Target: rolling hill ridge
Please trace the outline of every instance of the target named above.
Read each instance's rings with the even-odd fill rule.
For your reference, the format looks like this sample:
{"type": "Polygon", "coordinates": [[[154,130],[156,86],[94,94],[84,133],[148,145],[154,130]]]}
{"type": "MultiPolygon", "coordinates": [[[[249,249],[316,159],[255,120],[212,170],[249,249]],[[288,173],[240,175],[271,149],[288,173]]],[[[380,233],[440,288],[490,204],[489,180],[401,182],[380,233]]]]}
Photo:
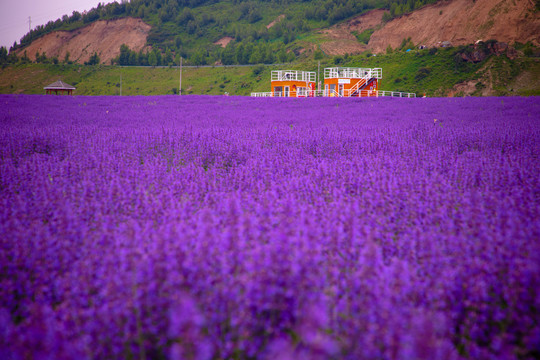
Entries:
{"type": "MultiPolygon", "coordinates": [[[[454,46],[470,44],[480,40],[494,40],[511,44],[518,42],[540,45],[540,13],[536,4],[531,0],[443,0],[410,10],[410,1],[396,6],[396,2],[376,3],[363,0],[357,10],[360,14],[326,27],[340,16],[330,14],[323,20],[308,12],[302,2],[278,3],[258,1],[240,2],[233,1],[189,3],[182,7],[180,1],[155,1],[160,7],[136,6],[140,1],[122,4],[124,10],[120,12],[118,4],[93,9],[89,14],[100,13],[92,22],[84,18],[62,25],[66,29],[49,32],[30,41],[23,37],[25,45],[13,50],[19,56],[25,55],[34,62],[37,55],[45,53],[47,57],[62,59],[69,53],[72,61],[84,63],[96,52],[102,64],[109,64],[120,56],[120,46],[125,43],[131,51],[145,53],[156,49],[158,65],[168,65],[177,54],[193,65],[215,64],[269,63],[286,62],[298,58],[314,56],[318,50],[329,56],[361,53],[365,51],[380,53],[401,47],[405,39],[408,45],[435,47],[446,41],[454,46]],[[171,54],[167,60],[163,59],[168,50],[171,54]]],[[[316,1],[314,6],[330,2],[316,1]]]]}
{"type": "Polygon", "coordinates": [[[415,2],[402,0],[317,0],[307,3],[302,1],[182,0],[134,0],[128,2],[101,5],[84,14],[74,13],[29,33],[7,54],[6,48],[0,48],[0,93],[43,93],[43,86],[60,79],[77,86],[77,95],[149,95],[178,93],[178,70],[173,68],[183,57],[185,68],[181,94],[221,94],[248,95],[253,91],[268,91],[271,70],[285,67],[312,71],[319,66],[380,67],[384,69],[383,89],[436,96],[540,95],[540,25],[538,0],[420,0],[415,2]],[[251,65],[251,67],[222,68],[218,65],[251,65]],[[119,68],[111,65],[137,65],[146,67],[119,68]],[[273,66],[264,66],[256,64],[280,64],[273,66]]]}
{"type": "Polygon", "coordinates": [[[533,3],[528,0],[454,0],[439,2],[427,5],[410,13],[395,18],[387,22],[383,20],[384,10],[374,10],[321,31],[329,39],[321,44],[326,53],[334,55],[342,55],[346,53],[358,53],[368,50],[374,53],[384,52],[389,46],[394,49],[399,48],[404,39],[409,39],[415,45],[423,45],[429,47],[436,47],[441,46],[442,42],[448,42],[453,46],[472,44],[479,40],[495,40],[509,44],[530,42],[539,46],[540,36],[540,16],[533,3]],[[370,30],[373,31],[367,44],[360,43],[354,34],[370,30]]]}

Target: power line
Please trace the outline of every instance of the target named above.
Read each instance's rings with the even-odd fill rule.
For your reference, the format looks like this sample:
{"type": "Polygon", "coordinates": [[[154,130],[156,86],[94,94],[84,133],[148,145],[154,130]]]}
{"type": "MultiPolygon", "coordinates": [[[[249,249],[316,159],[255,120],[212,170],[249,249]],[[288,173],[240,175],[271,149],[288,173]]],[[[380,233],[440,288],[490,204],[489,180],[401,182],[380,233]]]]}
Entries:
{"type": "Polygon", "coordinates": [[[28,25],[28,32],[32,32],[32,23],[36,26],[45,26],[48,21],[55,21],[55,19],[61,19],[63,15],[69,15],[74,11],[83,12],[82,7],[86,10],[90,10],[90,8],[95,8],[101,3],[110,3],[112,0],[99,1],[95,0],[95,6],[90,5],[87,0],[70,0],[70,5],[62,5],[54,7],[47,7],[46,9],[40,6],[35,6],[28,14],[28,9],[23,7],[12,7],[4,9],[3,0],[0,9],[0,13],[2,13],[0,26],[1,42],[7,46],[9,42],[16,41],[24,36],[26,32],[26,25],[28,25]],[[9,14],[9,16],[4,15],[9,14]]]}

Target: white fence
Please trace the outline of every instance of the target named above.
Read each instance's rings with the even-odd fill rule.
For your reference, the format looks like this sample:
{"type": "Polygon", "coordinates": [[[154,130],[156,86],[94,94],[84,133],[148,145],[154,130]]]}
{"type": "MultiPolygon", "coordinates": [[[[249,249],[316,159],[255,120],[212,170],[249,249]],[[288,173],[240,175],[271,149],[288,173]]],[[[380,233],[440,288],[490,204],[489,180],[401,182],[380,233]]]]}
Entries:
{"type": "Polygon", "coordinates": [[[373,78],[382,79],[382,68],[354,68],[336,67],[331,68],[324,68],[324,79],[336,78],[340,78],[359,79],[363,78],[366,79],[373,78]]]}
{"type": "Polygon", "coordinates": [[[316,73],[314,72],[303,71],[293,70],[275,70],[271,72],[271,81],[297,81],[316,82],[316,73]]]}
{"type": "MultiPolygon", "coordinates": [[[[389,97],[412,98],[416,97],[415,93],[398,92],[394,91],[370,90],[360,90],[357,95],[353,96],[346,94],[344,96],[333,90],[305,90],[301,92],[289,91],[289,97],[298,98],[323,97],[389,97]]],[[[251,97],[284,97],[285,92],[255,92],[251,93],[251,97]]]]}

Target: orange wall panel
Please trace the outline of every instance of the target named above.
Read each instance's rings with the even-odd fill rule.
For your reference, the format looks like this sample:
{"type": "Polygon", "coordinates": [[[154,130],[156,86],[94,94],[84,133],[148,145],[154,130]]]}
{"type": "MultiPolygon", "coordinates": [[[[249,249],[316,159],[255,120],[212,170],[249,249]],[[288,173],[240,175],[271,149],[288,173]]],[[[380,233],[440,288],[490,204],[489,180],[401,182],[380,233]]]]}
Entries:
{"type": "MultiPolygon", "coordinates": [[[[350,83],[348,84],[343,84],[343,87],[345,92],[348,90],[352,89],[358,83],[360,83],[359,87],[363,86],[365,81],[362,79],[350,79],[350,83]]],[[[333,78],[329,79],[325,79],[324,82],[325,88],[326,90],[326,85],[330,86],[331,85],[335,85],[335,90],[338,91],[339,87],[339,79],[337,78],[333,78]]],[[[378,79],[374,79],[369,86],[362,90],[379,90],[379,83],[378,79]]]]}
{"type": "MultiPolygon", "coordinates": [[[[307,87],[313,89],[315,89],[315,83],[313,82],[291,80],[289,81],[272,81],[271,84],[271,92],[275,92],[275,87],[280,87],[284,88],[284,87],[288,86],[290,92],[296,92],[297,87],[307,87]]],[[[291,96],[296,96],[296,94],[291,94],[291,96]]]]}

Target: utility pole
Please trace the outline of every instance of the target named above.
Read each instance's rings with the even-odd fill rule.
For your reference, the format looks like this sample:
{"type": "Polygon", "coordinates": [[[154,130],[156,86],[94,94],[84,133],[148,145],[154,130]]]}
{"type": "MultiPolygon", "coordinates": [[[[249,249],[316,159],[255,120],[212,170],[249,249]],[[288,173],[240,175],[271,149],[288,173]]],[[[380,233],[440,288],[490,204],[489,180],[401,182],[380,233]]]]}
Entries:
{"type": "Polygon", "coordinates": [[[122,96],[122,73],[120,73],[120,96],[122,96]]]}
{"type": "Polygon", "coordinates": [[[181,95],[182,85],[182,57],[180,57],[179,72],[179,95],[181,95]]]}
{"type": "Polygon", "coordinates": [[[29,31],[31,31],[31,18],[29,15],[28,19],[29,25],[29,31]]]}
{"type": "Polygon", "coordinates": [[[321,85],[320,82],[320,59],[318,62],[317,82],[317,90],[320,90],[321,85]]]}

